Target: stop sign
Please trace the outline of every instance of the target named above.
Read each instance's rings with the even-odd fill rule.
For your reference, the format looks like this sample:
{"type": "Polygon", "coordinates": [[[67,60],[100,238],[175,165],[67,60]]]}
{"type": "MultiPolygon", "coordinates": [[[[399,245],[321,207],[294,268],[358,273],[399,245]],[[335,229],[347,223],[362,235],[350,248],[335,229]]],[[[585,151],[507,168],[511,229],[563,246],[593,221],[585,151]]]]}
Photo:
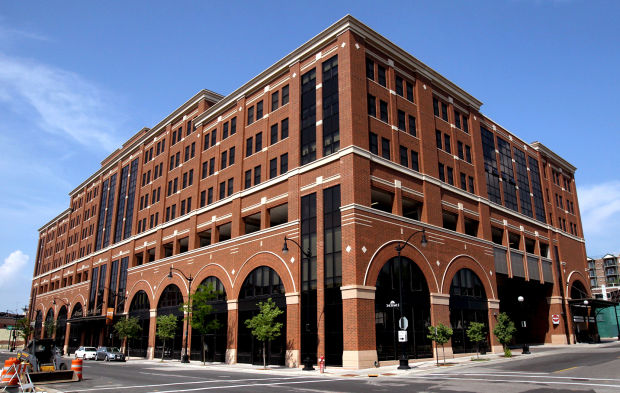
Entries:
{"type": "Polygon", "coordinates": [[[553,314],[551,320],[552,318],[552,322],[554,325],[558,325],[560,322],[560,316],[557,314],[553,314]]]}

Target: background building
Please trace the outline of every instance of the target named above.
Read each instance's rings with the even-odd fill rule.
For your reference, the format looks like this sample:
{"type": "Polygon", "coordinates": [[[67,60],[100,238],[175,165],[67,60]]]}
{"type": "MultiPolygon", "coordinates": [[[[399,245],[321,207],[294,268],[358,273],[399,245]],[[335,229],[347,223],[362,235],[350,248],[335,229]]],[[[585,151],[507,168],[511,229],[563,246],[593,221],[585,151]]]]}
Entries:
{"type": "Polygon", "coordinates": [[[587,258],[588,276],[590,279],[590,287],[594,297],[613,300],[620,300],[620,274],[618,270],[618,257],[611,254],[606,254],[605,256],[599,259],[587,258]]]}
{"type": "MultiPolygon", "coordinates": [[[[101,168],[71,192],[69,208],[40,228],[39,246],[32,285],[31,308],[38,335],[45,335],[44,323],[58,322],[54,338],[70,352],[80,345],[119,344],[107,322],[134,315],[142,322],[143,334],[128,344],[133,356],[161,356],[161,345],[154,335],[156,316],[171,313],[183,318],[180,306],[187,299],[191,275],[194,291],[200,283],[211,283],[223,293],[213,304],[222,328],[208,337],[210,360],[233,362],[262,362],[261,348],[242,322],[257,312],[257,301],[272,298],[283,310],[284,334],[268,346],[268,362],[298,367],[303,358],[325,355],[328,364],[359,368],[399,358],[401,349],[396,345],[396,321],[402,316],[409,318],[407,352],[409,357],[433,357],[432,345],[426,337],[429,324],[451,324],[455,333],[446,352],[471,352],[473,347],[464,334],[469,321],[482,321],[492,330],[499,312],[506,311],[522,325],[517,341],[533,343],[564,343],[573,338],[567,300],[588,297],[585,250],[574,178],[575,168],[540,142],[527,143],[480,113],[481,102],[354,18],[347,15],[226,97],[203,89],[152,128],[144,128],[102,162],[101,168]],[[407,245],[402,241],[424,229],[426,248],[417,233],[407,245]],[[290,253],[283,253],[285,237],[299,244],[287,243],[290,253]],[[394,300],[400,308],[386,307],[394,300]]],[[[200,359],[200,336],[188,331],[191,358],[200,359]]],[[[171,356],[182,353],[185,324],[180,323],[171,356]]],[[[487,343],[494,352],[502,349],[491,334],[487,343]]]]}

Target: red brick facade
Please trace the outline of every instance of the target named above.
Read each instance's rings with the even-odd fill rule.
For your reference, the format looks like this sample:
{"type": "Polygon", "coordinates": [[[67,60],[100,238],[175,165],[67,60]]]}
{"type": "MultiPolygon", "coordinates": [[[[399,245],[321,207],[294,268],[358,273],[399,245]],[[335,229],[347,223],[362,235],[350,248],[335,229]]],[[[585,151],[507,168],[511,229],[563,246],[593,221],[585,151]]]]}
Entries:
{"type": "MultiPolygon", "coordinates": [[[[425,229],[429,246],[422,248],[417,237],[401,253],[420,268],[430,291],[431,323],[450,324],[450,287],[454,276],[461,268],[471,269],[482,283],[488,305],[488,325],[492,330],[501,307],[498,287],[514,280],[511,260],[521,254],[524,260],[524,282],[543,284],[547,278],[546,295],[532,300],[542,308],[532,326],[547,343],[567,342],[572,324],[551,325],[551,314],[563,314],[572,283],[580,281],[588,288],[584,272],[586,256],[574,178],[575,168],[540,143],[528,144],[481,114],[479,101],[355,19],[347,16],[226,97],[203,90],[151,129],[145,127],[103,162],[101,169],[70,193],[70,208],[41,228],[31,299],[32,318],[39,312],[44,320],[51,307],[55,319],[64,303],[69,306],[65,342],[68,346],[74,306],[80,303],[86,314],[93,268],[105,265],[128,256],[129,263],[124,308],[117,316],[127,313],[134,295],[143,289],[150,301],[149,356],[153,356],[156,308],[163,289],[170,284],[176,284],[187,300],[187,282],[179,273],[168,279],[170,265],[192,275],[196,285],[209,276],[217,277],[225,288],[228,304],[227,362],[236,362],[239,294],[246,276],[258,266],[270,266],[281,278],[286,296],[286,363],[292,367],[300,365],[300,252],[295,246],[287,256],[282,253],[283,237],[300,240],[300,200],[303,195],[317,193],[317,284],[318,356],[325,352],[323,310],[323,190],[339,184],[341,192],[342,248],[343,366],[364,368],[377,360],[375,291],[378,275],[386,261],[397,255],[394,247],[416,230],[425,229]],[[481,135],[481,126],[538,162],[546,223],[507,207],[504,193],[500,204],[489,201],[481,135]],[[340,144],[338,152],[322,156],[321,63],[338,55],[339,128],[340,144]],[[317,106],[316,161],[300,166],[300,76],[316,66],[317,106]],[[121,170],[139,158],[130,236],[113,242],[116,226],[126,222],[117,220],[121,170]],[[103,182],[118,173],[108,245],[95,252],[103,182]],[[369,132],[389,141],[390,159],[370,152],[369,132]],[[386,87],[366,76],[367,58],[386,69],[386,87]],[[392,211],[375,210],[372,189],[392,195],[392,211]],[[400,164],[400,146],[418,153],[419,171],[400,164]],[[287,222],[270,227],[269,209],[287,203],[287,222]],[[270,128],[288,118],[288,137],[270,145],[270,128]],[[416,135],[398,128],[399,110],[414,117],[416,135]],[[421,203],[419,221],[403,215],[403,200],[421,203]],[[190,197],[192,202],[191,211],[165,222],[166,210],[176,204],[176,213],[190,197]],[[499,281],[496,270],[496,249],[507,253],[507,272],[499,281]],[[262,131],[262,149],[246,157],[247,139],[262,131]],[[244,218],[260,212],[260,230],[245,235],[244,218]],[[262,100],[265,115],[248,125],[248,110],[262,100]],[[413,85],[413,100],[399,93],[395,83],[400,78],[413,85]],[[451,153],[437,147],[436,132],[450,136],[451,153]],[[453,171],[454,186],[440,180],[439,164],[453,171]],[[446,105],[448,122],[435,115],[433,98],[446,105]],[[457,156],[457,142],[471,149],[471,163],[457,156]],[[222,154],[235,147],[234,164],[221,168],[222,154]],[[203,151],[204,138],[216,129],[217,144],[203,151]],[[160,188],[161,195],[140,210],[141,199],[160,188]],[[213,187],[213,203],[200,206],[201,193],[213,187]],[[460,189],[460,174],[473,178],[473,190],[460,189]],[[203,163],[214,157],[215,173],[203,177],[203,163]],[[367,95],[376,97],[376,116],[369,115],[367,95]],[[193,170],[193,185],[182,188],[183,174],[193,170]],[[218,241],[224,224],[230,223],[230,240],[218,241]],[[236,117],[236,133],[222,139],[224,123],[229,130],[236,117]],[[168,183],[178,177],[179,190],[168,197],[168,183]],[[387,102],[388,122],[381,120],[379,101],[387,102]],[[270,160],[277,159],[277,176],[269,180],[270,160]],[[455,230],[446,228],[445,215],[457,217],[455,230]],[[467,234],[466,219],[478,222],[475,234],[467,234]],[[254,184],[254,168],[261,165],[261,184],[254,184]],[[183,163],[170,169],[170,159],[178,153],[183,163]],[[284,174],[280,169],[282,155],[288,153],[288,167],[284,174]],[[272,93],[279,92],[278,108],[272,111],[272,93]],[[172,144],[172,134],[181,128],[182,140],[172,144]],[[211,244],[200,248],[200,241],[209,231],[211,244]],[[165,139],[166,145],[159,154],[149,152],[165,139]],[[288,86],[289,103],[281,104],[284,86],[288,86]],[[504,229],[501,239],[494,239],[492,228],[504,229]],[[251,187],[245,188],[245,172],[251,170],[251,187]],[[155,168],[162,164],[163,172],[155,180],[155,168]],[[466,124],[456,125],[455,110],[466,124]],[[219,197],[221,182],[226,186],[224,198],[219,197]],[[516,251],[508,242],[520,238],[516,251]],[[232,193],[228,195],[228,179],[233,179],[232,193]],[[159,222],[149,224],[156,213],[159,222]],[[153,248],[155,261],[148,261],[153,248]],[[173,255],[166,255],[170,243],[173,255]]],[[[107,339],[103,327],[95,339],[81,335],[80,342],[101,345],[107,339]]],[[[105,315],[110,284],[108,275],[100,315],[105,315]]],[[[499,350],[495,338],[491,335],[491,350],[499,350]]]]}

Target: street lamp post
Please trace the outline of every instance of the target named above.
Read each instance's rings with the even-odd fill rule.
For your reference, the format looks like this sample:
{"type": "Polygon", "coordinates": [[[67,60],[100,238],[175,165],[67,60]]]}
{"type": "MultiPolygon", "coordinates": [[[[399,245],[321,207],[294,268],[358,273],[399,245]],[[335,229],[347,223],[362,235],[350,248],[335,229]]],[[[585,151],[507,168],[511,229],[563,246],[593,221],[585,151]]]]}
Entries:
{"type": "Polygon", "coordinates": [[[185,349],[181,359],[181,363],[190,363],[188,351],[188,341],[189,321],[191,309],[191,286],[194,279],[191,274],[187,276],[179,269],[171,266],[169,271],[168,278],[173,278],[172,271],[174,270],[180,273],[188,282],[188,307],[187,312],[186,323],[184,349],[185,349]]]}
{"type": "MultiPolygon", "coordinates": [[[[425,228],[414,232],[404,241],[395,246],[395,250],[397,251],[397,257],[399,280],[399,306],[401,321],[403,321],[404,313],[403,306],[402,285],[403,287],[402,278],[402,269],[401,252],[405,247],[413,236],[419,233],[422,233],[421,241],[420,243],[422,247],[426,247],[427,241],[425,234],[425,228]]],[[[407,345],[406,340],[398,340],[402,342],[401,343],[400,363],[397,369],[410,369],[408,362],[407,345]]],[[[403,331],[406,327],[401,326],[399,320],[399,326],[403,331]]]]}
{"type": "Polygon", "coordinates": [[[521,330],[523,335],[523,339],[524,341],[522,345],[522,354],[528,354],[532,353],[529,350],[529,346],[526,342],[525,337],[526,321],[522,318],[524,318],[524,297],[522,296],[518,296],[517,300],[518,300],[520,307],[522,320],[521,321],[521,330]]]}
{"type": "MultiPolygon", "coordinates": [[[[303,255],[308,259],[308,263],[309,265],[312,256],[310,247],[306,250],[304,250],[301,245],[294,240],[290,239],[285,236],[284,239],[284,244],[282,249],[283,255],[288,253],[287,241],[294,243],[300,250],[303,255]]],[[[301,370],[308,371],[314,371],[312,360],[307,351],[304,361],[304,368],[301,370]]],[[[308,298],[308,303],[306,309],[306,317],[307,317],[305,329],[306,329],[306,333],[310,333],[310,314],[309,295],[308,298]]]]}

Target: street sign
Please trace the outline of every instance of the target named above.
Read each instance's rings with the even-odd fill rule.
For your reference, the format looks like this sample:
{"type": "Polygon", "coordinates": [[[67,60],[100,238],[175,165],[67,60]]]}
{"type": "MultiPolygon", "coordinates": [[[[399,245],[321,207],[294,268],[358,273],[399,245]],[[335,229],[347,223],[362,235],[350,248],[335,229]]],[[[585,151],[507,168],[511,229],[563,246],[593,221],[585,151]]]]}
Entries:
{"type": "Polygon", "coordinates": [[[521,321],[521,326],[522,328],[526,328],[527,326],[527,325],[526,321],[521,321]]]}
{"type": "Polygon", "coordinates": [[[9,325],[7,325],[6,328],[8,331],[17,330],[15,326],[9,325]]]}
{"type": "Polygon", "coordinates": [[[401,317],[399,320],[399,328],[402,330],[406,330],[408,327],[408,321],[406,317],[401,317]]]}
{"type": "Polygon", "coordinates": [[[407,336],[407,331],[405,330],[399,330],[398,333],[398,341],[401,342],[406,342],[408,341],[407,336]]]}
{"type": "Polygon", "coordinates": [[[559,325],[560,321],[560,316],[557,314],[553,314],[551,320],[552,318],[552,323],[555,325],[559,325]]]}
{"type": "Polygon", "coordinates": [[[399,307],[399,303],[397,303],[393,301],[389,302],[391,303],[386,304],[386,308],[394,308],[399,307]]]}

